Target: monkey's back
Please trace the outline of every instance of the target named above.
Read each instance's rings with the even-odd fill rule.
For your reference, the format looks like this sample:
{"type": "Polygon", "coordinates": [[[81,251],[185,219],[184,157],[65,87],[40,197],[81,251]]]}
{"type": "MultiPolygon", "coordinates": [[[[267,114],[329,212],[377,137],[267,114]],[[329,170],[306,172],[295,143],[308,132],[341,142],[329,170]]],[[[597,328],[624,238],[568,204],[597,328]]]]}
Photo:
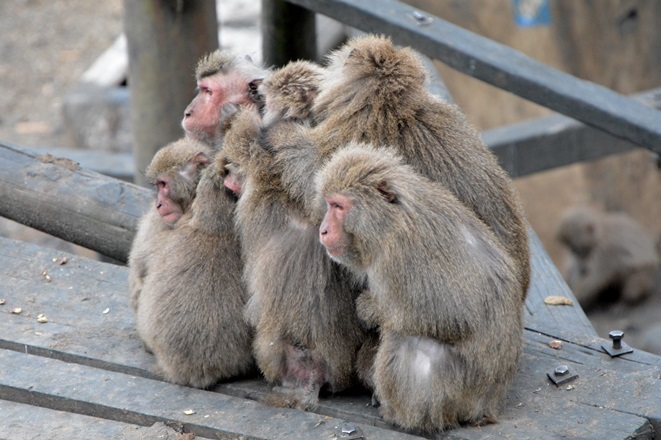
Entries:
{"type": "Polygon", "coordinates": [[[166,240],[155,251],[153,258],[161,263],[161,270],[150,271],[145,281],[137,318],[137,327],[141,336],[153,351],[166,378],[172,382],[204,388],[222,379],[248,372],[253,365],[251,349],[252,337],[250,328],[243,319],[243,312],[246,296],[241,279],[241,261],[239,244],[232,233],[221,235],[204,233],[187,225],[191,218],[184,217],[166,240]]]}
{"type": "Polygon", "coordinates": [[[149,263],[154,250],[161,241],[162,234],[167,232],[171,229],[160,217],[155,207],[153,205],[143,216],[140,220],[138,226],[131,248],[128,259],[129,276],[128,274],[129,292],[130,297],[129,304],[135,314],[137,312],[138,304],[144,281],[148,272],[149,263]]]}
{"type": "Polygon", "coordinates": [[[243,245],[251,247],[244,255],[245,263],[244,279],[250,294],[246,312],[249,321],[256,327],[255,354],[259,366],[268,381],[282,380],[283,343],[311,350],[324,360],[329,384],[333,390],[341,390],[351,383],[353,376],[353,361],[363,336],[357,321],[353,304],[357,288],[350,274],[329,259],[318,239],[318,228],[284,207],[277,198],[264,198],[262,191],[250,188],[239,201],[236,218],[243,245]]]}
{"type": "Polygon", "coordinates": [[[508,176],[457,106],[443,101],[432,95],[423,86],[427,74],[416,52],[409,48],[396,49],[387,37],[368,35],[351,41],[333,56],[329,67],[333,72],[323,86],[315,107],[319,125],[311,133],[323,151],[328,155],[352,141],[396,148],[406,161],[422,174],[441,183],[491,228],[517,262],[517,269],[521,287],[521,298],[525,299],[530,281],[530,261],[527,232],[521,205],[508,176]]]}
{"type": "Polygon", "coordinates": [[[382,347],[377,355],[377,392],[388,397],[384,415],[394,414],[398,423],[427,430],[495,417],[502,399],[513,378],[522,351],[522,310],[513,262],[490,231],[449,194],[445,200],[438,190],[427,191],[423,189],[415,194],[422,197],[419,208],[425,207],[428,214],[437,213],[436,221],[411,224],[415,234],[408,235],[401,241],[413,243],[410,248],[418,250],[415,254],[400,253],[402,260],[398,264],[408,264],[411,273],[398,275],[397,279],[384,273],[387,267],[374,269],[379,275],[369,273],[370,288],[383,289],[385,302],[392,311],[382,325],[382,347]],[[407,310],[403,315],[395,310],[407,310]]]}

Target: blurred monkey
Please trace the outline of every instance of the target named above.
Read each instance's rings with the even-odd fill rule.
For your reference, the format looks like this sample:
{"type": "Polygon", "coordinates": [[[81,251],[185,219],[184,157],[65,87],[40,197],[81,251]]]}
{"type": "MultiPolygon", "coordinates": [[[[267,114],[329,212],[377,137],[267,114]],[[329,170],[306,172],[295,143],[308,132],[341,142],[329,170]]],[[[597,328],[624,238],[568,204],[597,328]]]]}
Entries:
{"type": "Polygon", "coordinates": [[[600,212],[587,206],[579,206],[567,211],[561,221],[558,231],[558,238],[569,250],[566,267],[566,280],[581,305],[590,307],[608,289],[617,289],[619,298],[625,303],[634,304],[648,297],[654,291],[659,262],[659,256],[655,248],[654,239],[633,219],[625,213],[600,212]]]}

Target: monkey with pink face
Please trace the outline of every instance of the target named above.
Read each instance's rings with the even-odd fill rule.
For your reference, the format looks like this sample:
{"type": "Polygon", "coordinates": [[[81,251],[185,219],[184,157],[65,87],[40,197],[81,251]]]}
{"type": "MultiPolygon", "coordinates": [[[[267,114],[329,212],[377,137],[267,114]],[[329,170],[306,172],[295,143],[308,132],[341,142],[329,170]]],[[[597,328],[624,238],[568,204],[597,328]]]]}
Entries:
{"type": "Polygon", "coordinates": [[[228,104],[234,105],[236,110],[243,108],[257,110],[260,105],[260,96],[257,92],[258,86],[267,75],[268,71],[254,64],[248,56],[241,57],[235,54],[224,51],[215,51],[200,60],[196,68],[197,93],[185,110],[182,125],[187,137],[204,142],[215,148],[221,148],[225,132],[228,128],[229,118],[223,116],[223,109],[228,104]]]}
{"type": "Polygon", "coordinates": [[[224,136],[235,113],[241,108],[257,111],[259,103],[257,88],[269,71],[253,64],[249,57],[241,57],[230,52],[217,50],[201,58],[196,67],[197,94],[185,110],[182,126],[187,136],[160,149],[145,172],[157,189],[156,203],[142,218],[133,242],[129,263],[129,278],[130,304],[135,311],[137,302],[154,248],[158,243],[167,240],[167,234],[190,207],[196,194],[196,187],[202,170],[209,162],[198,158],[213,156],[213,151],[222,146],[224,136]]]}
{"type": "Polygon", "coordinates": [[[369,370],[363,373],[363,380],[373,386],[384,419],[407,429],[429,433],[464,424],[479,424],[494,422],[503,398],[511,383],[522,351],[522,308],[516,263],[489,227],[442,185],[419,174],[393,150],[358,144],[350,144],[336,152],[317,176],[317,188],[327,207],[320,229],[320,240],[331,257],[368,281],[369,289],[357,298],[357,315],[369,326],[379,329],[380,335],[369,370]]]}
{"type": "Polygon", "coordinates": [[[216,150],[222,147],[224,137],[236,112],[241,108],[258,113],[257,86],[266,75],[266,70],[254,65],[249,58],[222,51],[216,51],[201,59],[196,68],[198,93],[185,110],[182,122],[186,137],[164,147],[156,153],[145,173],[157,188],[156,202],[141,219],[129,257],[129,280],[130,304],[136,316],[136,326],[148,351],[155,353],[162,376],[172,382],[204,388],[218,380],[249,371],[253,364],[250,347],[252,340],[251,330],[242,318],[245,291],[241,282],[242,264],[233,227],[234,200],[226,194],[223,185],[216,185],[217,172],[207,170],[216,150]]]}

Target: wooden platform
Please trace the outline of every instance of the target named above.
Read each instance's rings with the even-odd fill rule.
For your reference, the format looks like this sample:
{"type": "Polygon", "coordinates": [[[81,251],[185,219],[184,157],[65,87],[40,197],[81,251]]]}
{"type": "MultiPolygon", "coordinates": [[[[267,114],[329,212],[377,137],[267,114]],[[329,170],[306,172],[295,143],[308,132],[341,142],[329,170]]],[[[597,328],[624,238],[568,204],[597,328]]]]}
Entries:
{"type": "MultiPolygon", "coordinates": [[[[218,385],[214,391],[205,391],[163,383],[152,374],[153,358],[143,351],[128,304],[127,269],[7,239],[0,239],[0,298],[5,300],[0,310],[0,437],[9,439],[38,438],[150,438],[155,430],[176,428],[205,438],[324,439],[342,438],[389,439],[416,438],[385,425],[365,394],[346,394],[323,398],[317,413],[274,408],[253,401],[269,389],[259,377],[218,385]],[[43,314],[48,322],[38,323],[38,314],[43,314]],[[14,308],[22,308],[21,314],[11,313],[14,308]]],[[[614,359],[601,350],[601,343],[579,306],[548,306],[543,299],[550,294],[573,298],[538,241],[534,239],[533,283],[526,309],[525,353],[499,424],[451,430],[438,437],[458,439],[509,438],[654,438],[654,430],[661,433],[661,358],[639,351],[614,359]],[[578,378],[557,388],[546,375],[561,363],[579,374],[578,378]],[[563,340],[560,351],[548,346],[553,339],[563,340]]]]}

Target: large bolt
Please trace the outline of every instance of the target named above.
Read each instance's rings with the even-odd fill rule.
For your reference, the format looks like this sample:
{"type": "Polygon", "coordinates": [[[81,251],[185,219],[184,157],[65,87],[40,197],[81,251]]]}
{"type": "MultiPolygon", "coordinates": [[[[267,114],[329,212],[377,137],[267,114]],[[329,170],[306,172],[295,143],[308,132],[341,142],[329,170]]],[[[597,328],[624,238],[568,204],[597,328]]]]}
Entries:
{"type": "Polygon", "coordinates": [[[610,332],[609,331],[609,336],[613,341],[613,349],[614,349],[618,350],[622,348],[621,341],[622,340],[624,336],[624,332],[619,330],[614,330],[610,332]]]}
{"type": "Polygon", "coordinates": [[[569,371],[569,370],[568,366],[564,365],[562,365],[555,367],[554,372],[554,374],[557,376],[561,376],[566,375],[569,371]]]}

